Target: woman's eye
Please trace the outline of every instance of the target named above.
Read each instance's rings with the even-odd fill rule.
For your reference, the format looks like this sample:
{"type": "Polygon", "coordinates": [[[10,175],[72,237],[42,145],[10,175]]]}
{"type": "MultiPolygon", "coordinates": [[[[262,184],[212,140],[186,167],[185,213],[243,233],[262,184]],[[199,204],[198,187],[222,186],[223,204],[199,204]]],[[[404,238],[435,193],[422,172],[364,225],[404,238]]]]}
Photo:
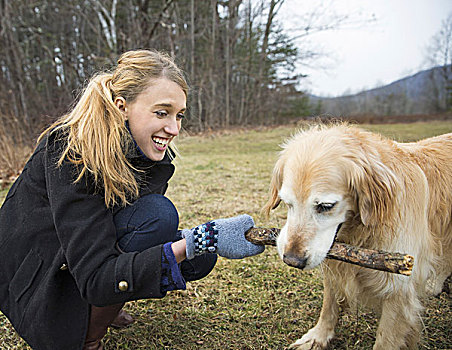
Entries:
{"type": "Polygon", "coordinates": [[[181,119],[180,120],[185,118],[185,115],[181,113],[177,114],[177,119],[181,119]]]}
{"type": "Polygon", "coordinates": [[[155,112],[154,112],[157,116],[163,118],[167,116],[169,114],[165,111],[157,111],[155,112]]]}
{"type": "Polygon", "coordinates": [[[317,213],[322,213],[330,211],[336,204],[336,202],[334,203],[320,203],[315,206],[317,213]]]}

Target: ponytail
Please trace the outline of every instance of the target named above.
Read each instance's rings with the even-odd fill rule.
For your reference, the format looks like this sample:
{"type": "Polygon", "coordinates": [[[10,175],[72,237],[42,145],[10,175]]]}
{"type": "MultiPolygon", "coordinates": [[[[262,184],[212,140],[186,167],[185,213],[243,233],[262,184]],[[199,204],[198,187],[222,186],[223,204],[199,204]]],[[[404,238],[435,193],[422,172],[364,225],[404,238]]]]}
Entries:
{"type": "Polygon", "coordinates": [[[132,138],[125,125],[125,121],[121,112],[114,102],[116,97],[122,97],[129,103],[133,102],[136,98],[149,84],[152,79],[164,77],[178,84],[187,96],[188,92],[188,86],[181,71],[169,56],[159,52],[147,50],[137,50],[124,53],[119,59],[116,69],[111,73],[101,73],[93,77],[83,92],[79,100],[70,113],[64,115],[43,132],[40,136],[39,140],[49,133],[61,130],[67,138],[67,144],[58,162],[59,167],[66,160],[81,167],[75,182],[79,181],[88,173],[93,175],[96,186],[104,188],[106,206],[111,207],[118,204],[125,205],[132,199],[136,199],[139,194],[139,188],[134,175],[134,169],[125,157],[133,143],[132,138]]]}
{"type": "Polygon", "coordinates": [[[63,130],[67,136],[67,144],[58,162],[59,167],[66,160],[81,166],[76,182],[80,181],[87,172],[93,175],[96,184],[102,184],[105,194],[105,203],[107,207],[111,207],[119,203],[128,204],[128,195],[135,199],[138,195],[138,186],[132,171],[132,167],[126,158],[127,150],[132,142],[130,135],[125,126],[124,119],[120,111],[114,103],[110,87],[112,74],[104,73],[92,78],[72,111],[57,121],[41,134],[40,139],[49,132],[63,130]]]}

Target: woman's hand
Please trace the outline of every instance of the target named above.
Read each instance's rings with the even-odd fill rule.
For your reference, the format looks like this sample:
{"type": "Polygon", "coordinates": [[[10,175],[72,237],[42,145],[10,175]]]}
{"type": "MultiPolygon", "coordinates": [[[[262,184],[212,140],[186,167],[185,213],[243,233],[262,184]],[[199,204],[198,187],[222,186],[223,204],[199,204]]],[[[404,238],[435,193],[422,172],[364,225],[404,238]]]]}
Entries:
{"type": "Polygon", "coordinates": [[[251,216],[245,214],[231,218],[214,220],[198,226],[189,230],[188,229],[182,230],[182,236],[186,241],[186,255],[187,259],[191,259],[197,255],[203,254],[207,252],[214,253],[226,258],[233,259],[239,259],[250,256],[256,255],[263,252],[266,247],[256,245],[246,240],[244,235],[247,230],[254,226],[254,222],[251,216]]]}

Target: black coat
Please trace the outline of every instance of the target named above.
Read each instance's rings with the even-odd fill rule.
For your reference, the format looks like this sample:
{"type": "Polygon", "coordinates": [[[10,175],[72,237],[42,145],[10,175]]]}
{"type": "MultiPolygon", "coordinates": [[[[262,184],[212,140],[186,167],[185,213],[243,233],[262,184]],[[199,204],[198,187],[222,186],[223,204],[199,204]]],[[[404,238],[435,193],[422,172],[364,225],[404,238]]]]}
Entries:
{"type": "MultiPolygon", "coordinates": [[[[146,298],[160,298],[164,296],[160,290],[162,246],[153,247],[140,253],[119,253],[115,247],[116,233],[113,218],[114,210],[106,208],[102,191],[96,191],[90,179],[85,177],[75,185],[76,167],[67,161],[60,167],[55,166],[64,144],[53,135],[43,139],[27,163],[21,174],[8,193],[0,211],[0,309],[8,318],[19,334],[36,350],[82,350],[89,319],[89,304],[101,306],[146,298]],[[120,281],[128,282],[128,291],[122,291],[117,287],[120,281]]],[[[140,155],[135,155],[129,159],[135,167],[145,170],[144,174],[139,172],[140,195],[151,193],[164,193],[174,168],[167,154],[161,162],[153,162],[140,155]]]]}

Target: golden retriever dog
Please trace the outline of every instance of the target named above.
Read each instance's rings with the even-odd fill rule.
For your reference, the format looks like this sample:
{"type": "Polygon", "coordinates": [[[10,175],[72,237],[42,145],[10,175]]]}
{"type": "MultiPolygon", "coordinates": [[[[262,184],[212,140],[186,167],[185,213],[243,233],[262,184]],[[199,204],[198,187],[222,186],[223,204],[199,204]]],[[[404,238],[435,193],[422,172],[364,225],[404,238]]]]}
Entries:
{"type": "Polygon", "coordinates": [[[323,305],[318,323],[290,347],[294,349],[325,349],[333,336],[341,305],[354,307],[358,304],[372,306],[380,315],[374,350],[417,349],[421,327],[422,298],[426,293],[439,294],[445,280],[452,271],[452,133],[412,143],[399,143],[349,125],[340,124],[327,126],[322,125],[300,132],[285,143],[274,168],[271,183],[271,197],[263,209],[268,213],[282,201],[287,207],[287,220],[277,239],[277,252],[286,264],[303,269],[311,269],[323,263],[324,281],[323,305]],[[355,246],[409,254],[416,257],[412,275],[406,276],[373,270],[325,258],[335,239],[355,246]]]}

